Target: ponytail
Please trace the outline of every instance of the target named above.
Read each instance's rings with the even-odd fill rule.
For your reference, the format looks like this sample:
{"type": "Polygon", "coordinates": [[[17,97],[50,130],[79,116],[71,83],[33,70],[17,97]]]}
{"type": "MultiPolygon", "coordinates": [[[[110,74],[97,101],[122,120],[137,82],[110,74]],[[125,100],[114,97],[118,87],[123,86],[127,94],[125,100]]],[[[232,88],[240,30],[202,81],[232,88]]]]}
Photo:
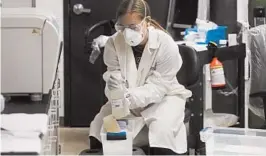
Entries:
{"type": "Polygon", "coordinates": [[[150,25],[157,29],[161,30],[169,34],[156,20],[150,18],[150,17],[146,18],[148,19],[148,23],[150,23],[150,25]]]}

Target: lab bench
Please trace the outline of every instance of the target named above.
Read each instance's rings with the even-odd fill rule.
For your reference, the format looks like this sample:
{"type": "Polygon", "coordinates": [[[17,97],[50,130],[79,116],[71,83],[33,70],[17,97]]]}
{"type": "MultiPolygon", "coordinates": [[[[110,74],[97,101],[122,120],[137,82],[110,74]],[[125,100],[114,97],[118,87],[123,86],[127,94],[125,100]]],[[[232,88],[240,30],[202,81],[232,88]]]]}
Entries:
{"type": "Polygon", "coordinates": [[[42,101],[36,102],[31,101],[29,97],[14,97],[8,102],[6,102],[5,108],[1,115],[2,119],[1,128],[1,155],[57,155],[60,153],[59,138],[59,118],[60,96],[61,91],[58,77],[55,83],[53,89],[51,89],[48,95],[44,95],[42,101]],[[16,130],[21,130],[30,129],[34,129],[31,131],[27,131],[28,135],[31,134],[30,137],[24,138],[20,136],[16,136],[16,130]],[[36,127],[39,127],[39,125],[42,125],[42,131],[37,131],[39,135],[33,135],[33,133],[36,133],[36,127]],[[20,122],[25,122],[25,126],[23,123],[20,122]]]}

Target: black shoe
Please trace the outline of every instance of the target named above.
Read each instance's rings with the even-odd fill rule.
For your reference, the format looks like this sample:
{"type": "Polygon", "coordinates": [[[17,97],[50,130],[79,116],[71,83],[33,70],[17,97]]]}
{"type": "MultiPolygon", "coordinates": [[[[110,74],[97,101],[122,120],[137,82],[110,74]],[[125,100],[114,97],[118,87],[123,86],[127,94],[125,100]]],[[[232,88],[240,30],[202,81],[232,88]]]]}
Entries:
{"type": "Polygon", "coordinates": [[[262,129],[266,129],[266,122],[259,128],[262,129]]]}
{"type": "Polygon", "coordinates": [[[150,146],[144,146],[140,147],[144,152],[146,155],[150,155],[150,146]]]}
{"type": "Polygon", "coordinates": [[[86,149],[82,151],[79,155],[103,155],[103,153],[101,149],[86,149]]]}
{"type": "Polygon", "coordinates": [[[82,151],[81,152],[79,155],[103,155],[102,144],[99,140],[93,137],[89,137],[90,145],[90,149],[86,149],[82,151]]]}
{"type": "Polygon", "coordinates": [[[102,149],[102,144],[99,140],[95,138],[90,136],[89,138],[90,144],[90,149],[102,149]]]}
{"type": "Polygon", "coordinates": [[[164,148],[156,148],[152,147],[150,150],[150,155],[187,155],[187,153],[179,154],[178,154],[174,152],[170,149],[164,148]]]}

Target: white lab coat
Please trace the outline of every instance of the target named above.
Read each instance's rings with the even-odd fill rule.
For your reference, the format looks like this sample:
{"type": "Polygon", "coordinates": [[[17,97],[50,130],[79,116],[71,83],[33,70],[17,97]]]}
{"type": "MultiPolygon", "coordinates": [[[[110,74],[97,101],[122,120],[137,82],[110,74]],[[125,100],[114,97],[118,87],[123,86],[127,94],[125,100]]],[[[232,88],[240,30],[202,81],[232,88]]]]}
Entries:
{"type": "MultiPolygon", "coordinates": [[[[110,74],[115,75],[117,79],[127,79],[129,87],[128,93],[131,95],[132,103],[131,108],[143,118],[143,122],[139,122],[135,127],[134,134],[135,139],[134,143],[139,142],[138,138],[144,139],[144,137],[136,137],[139,133],[145,125],[148,127],[148,134],[146,134],[150,147],[156,147],[172,149],[175,153],[185,153],[187,150],[186,128],[183,122],[186,99],[192,95],[191,92],[178,83],[176,76],[182,65],[182,59],[179,53],[178,46],[170,36],[164,32],[149,26],[149,38],[141,59],[138,70],[136,67],[135,61],[132,49],[125,41],[122,33],[116,33],[108,40],[105,46],[104,57],[104,61],[108,68],[103,77],[107,83],[110,74]]],[[[101,140],[100,135],[100,131],[103,121],[102,122],[103,117],[111,114],[111,107],[108,101],[101,109],[92,122],[90,128],[90,136],[93,136],[101,140]]],[[[106,96],[109,97],[109,91],[106,86],[105,91],[106,96]]],[[[146,140],[142,140],[142,145],[146,140]]]]}

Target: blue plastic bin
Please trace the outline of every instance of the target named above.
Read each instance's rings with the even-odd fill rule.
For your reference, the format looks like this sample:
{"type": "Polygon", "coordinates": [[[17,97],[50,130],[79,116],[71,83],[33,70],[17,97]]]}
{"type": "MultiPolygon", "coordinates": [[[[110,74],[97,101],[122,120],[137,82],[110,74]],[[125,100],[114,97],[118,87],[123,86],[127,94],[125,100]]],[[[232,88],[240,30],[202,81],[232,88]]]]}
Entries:
{"type": "MultiPolygon", "coordinates": [[[[218,26],[217,29],[209,30],[206,35],[206,41],[204,42],[198,42],[198,44],[207,44],[211,41],[217,43],[215,44],[219,44],[219,40],[224,40],[228,37],[226,37],[227,31],[227,27],[225,26],[218,26]]],[[[185,34],[185,35],[189,34],[187,33],[193,31],[195,32],[199,31],[197,29],[197,27],[193,27],[195,28],[190,28],[186,29],[185,34]]]]}

